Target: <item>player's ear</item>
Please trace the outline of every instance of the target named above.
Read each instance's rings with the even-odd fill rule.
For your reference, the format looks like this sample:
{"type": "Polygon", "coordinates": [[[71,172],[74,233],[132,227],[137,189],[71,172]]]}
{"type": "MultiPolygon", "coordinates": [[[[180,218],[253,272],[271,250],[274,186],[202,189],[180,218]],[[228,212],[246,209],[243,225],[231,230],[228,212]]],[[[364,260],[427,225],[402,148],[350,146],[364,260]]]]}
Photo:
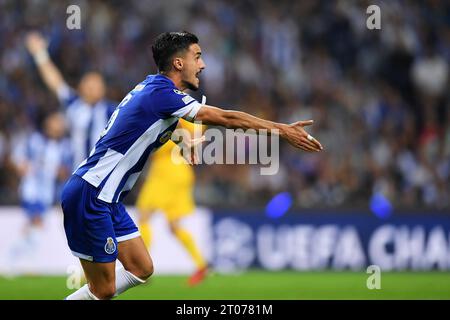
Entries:
{"type": "Polygon", "coordinates": [[[178,57],[173,59],[173,65],[176,70],[181,71],[183,67],[183,59],[178,57]]]}

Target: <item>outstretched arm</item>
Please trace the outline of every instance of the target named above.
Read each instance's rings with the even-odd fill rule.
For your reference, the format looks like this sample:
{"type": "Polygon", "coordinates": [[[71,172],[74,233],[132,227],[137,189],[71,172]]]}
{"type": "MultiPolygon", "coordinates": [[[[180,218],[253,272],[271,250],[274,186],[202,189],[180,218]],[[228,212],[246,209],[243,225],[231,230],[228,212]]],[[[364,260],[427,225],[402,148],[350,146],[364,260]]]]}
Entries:
{"type": "Polygon", "coordinates": [[[58,95],[61,89],[67,85],[61,73],[50,59],[47,49],[47,43],[44,38],[40,33],[36,32],[30,32],[26,37],[25,43],[28,50],[32,56],[38,68],[40,74],[48,88],[53,91],[55,95],[58,95]]]}
{"type": "Polygon", "coordinates": [[[213,106],[203,105],[198,111],[195,117],[195,121],[200,121],[204,124],[209,125],[218,125],[233,129],[241,128],[245,130],[248,129],[256,129],[254,130],[265,129],[271,132],[271,131],[277,129],[281,137],[287,140],[293,146],[306,151],[321,151],[323,148],[319,141],[314,138],[305,131],[304,127],[314,124],[312,120],[304,121],[300,121],[290,124],[284,124],[266,120],[256,117],[244,112],[229,110],[224,110],[213,106]]]}

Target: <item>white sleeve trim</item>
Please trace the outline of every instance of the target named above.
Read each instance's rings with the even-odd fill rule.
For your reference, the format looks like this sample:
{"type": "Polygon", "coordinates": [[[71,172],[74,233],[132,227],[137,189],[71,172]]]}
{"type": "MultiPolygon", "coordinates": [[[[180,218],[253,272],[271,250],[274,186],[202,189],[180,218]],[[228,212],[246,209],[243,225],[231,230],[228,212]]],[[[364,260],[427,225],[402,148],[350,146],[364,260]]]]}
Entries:
{"type": "Polygon", "coordinates": [[[173,113],[171,115],[179,118],[185,117],[184,118],[189,121],[193,121],[198,112],[202,105],[198,101],[194,100],[194,101],[184,107],[179,109],[173,113]]]}

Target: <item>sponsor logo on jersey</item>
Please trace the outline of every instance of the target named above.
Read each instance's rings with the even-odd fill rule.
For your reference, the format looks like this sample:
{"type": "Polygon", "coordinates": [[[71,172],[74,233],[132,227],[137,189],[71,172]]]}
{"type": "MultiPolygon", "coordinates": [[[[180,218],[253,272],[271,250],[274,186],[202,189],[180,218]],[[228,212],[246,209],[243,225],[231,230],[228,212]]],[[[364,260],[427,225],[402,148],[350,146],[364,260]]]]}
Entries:
{"type": "Polygon", "coordinates": [[[174,89],[174,91],[176,94],[183,95],[183,96],[187,95],[187,94],[177,89],[174,89]]]}

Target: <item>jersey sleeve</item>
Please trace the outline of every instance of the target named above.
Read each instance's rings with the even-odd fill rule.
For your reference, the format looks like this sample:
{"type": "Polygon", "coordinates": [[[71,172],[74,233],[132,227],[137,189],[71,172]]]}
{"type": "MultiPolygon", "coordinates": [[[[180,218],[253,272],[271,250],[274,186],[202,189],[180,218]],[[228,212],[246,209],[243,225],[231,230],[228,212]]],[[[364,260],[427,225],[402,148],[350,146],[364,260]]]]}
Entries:
{"type": "Polygon", "coordinates": [[[112,101],[108,101],[106,102],[107,104],[107,112],[106,116],[108,120],[111,117],[115,110],[118,104],[118,103],[112,101]]]}
{"type": "Polygon", "coordinates": [[[193,121],[197,113],[201,106],[199,102],[191,96],[176,89],[165,89],[159,94],[156,107],[156,111],[161,118],[176,117],[181,118],[183,117],[189,121],[193,121]]]}
{"type": "Polygon", "coordinates": [[[58,88],[57,95],[58,99],[60,102],[64,107],[64,108],[68,108],[70,104],[80,97],[76,94],[76,91],[71,88],[66,84],[65,84],[58,88]]]}

